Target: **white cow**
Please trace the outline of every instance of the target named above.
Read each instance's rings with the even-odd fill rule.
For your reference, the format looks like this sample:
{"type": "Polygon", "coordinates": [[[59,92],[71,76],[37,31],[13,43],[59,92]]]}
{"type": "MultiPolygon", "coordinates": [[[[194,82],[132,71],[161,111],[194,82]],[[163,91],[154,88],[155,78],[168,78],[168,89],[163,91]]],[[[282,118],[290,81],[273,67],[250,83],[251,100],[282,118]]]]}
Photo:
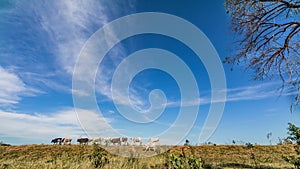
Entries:
{"type": "Polygon", "coordinates": [[[102,138],[103,143],[107,146],[110,144],[111,140],[111,138],[109,137],[104,137],[106,138],[102,138]]]}
{"type": "Polygon", "coordinates": [[[130,139],[133,145],[135,145],[135,143],[140,143],[141,146],[142,142],[142,139],[139,137],[135,138],[132,138],[130,139]]]}
{"type": "Polygon", "coordinates": [[[123,145],[128,145],[128,138],[126,137],[122,137],[121,139],[121,143],[123,143],[123,145]]]}
{"type": "Polygon", "coordinates": [[[96,137],[96,138],[89,139],[89,143],[90,142],[93,144],[101,144],[102,139],[100,137],[96,137]]]}
{"type": "Polygon", "coordinates": [[[156,148],[155,144],[149,143],[148,143],[144,145],[144,149],[142,150],[147,151],[156,151],[156,148]]]}
{"type": "Polygon", "coordinates": [[[159,143],[160,139],[159,141],[159,138],[149,138],[148,142],[151,143],[155,144],[153,143],[159,143]]]}

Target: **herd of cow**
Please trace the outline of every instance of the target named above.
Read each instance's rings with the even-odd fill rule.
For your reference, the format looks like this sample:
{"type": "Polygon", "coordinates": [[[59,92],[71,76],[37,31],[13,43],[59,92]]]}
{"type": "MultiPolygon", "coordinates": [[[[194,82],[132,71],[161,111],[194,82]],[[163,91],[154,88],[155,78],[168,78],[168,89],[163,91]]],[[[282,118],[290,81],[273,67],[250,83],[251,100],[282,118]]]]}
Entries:
{"type": "MultiPolygon", "coordinates": [[[[131,143],[131,145],[138,145],[136,144],[142,145],[142,138],[138,137],[136,138],[132,138],[128,139],[127,137],[123,137],[115,138],[105,137],[107,138],[91,138],[93,139],[85,138],[81,138],[77,139],[77,141],[80,145],[84,144],[88,144],[90,143],[94,144],[107,145],[105,146],[114,145],[129,145],[129,140],[131,143]]],[[[55,138],[51,140],[51,143],[56,144],[60,144],[58,145],[65,144],[71,144],[72,140],[71,138],[55,138]]],[[[149,144],[155,144],[159,143],[159,138],[149,138],[148,141],[149,144]]]]}

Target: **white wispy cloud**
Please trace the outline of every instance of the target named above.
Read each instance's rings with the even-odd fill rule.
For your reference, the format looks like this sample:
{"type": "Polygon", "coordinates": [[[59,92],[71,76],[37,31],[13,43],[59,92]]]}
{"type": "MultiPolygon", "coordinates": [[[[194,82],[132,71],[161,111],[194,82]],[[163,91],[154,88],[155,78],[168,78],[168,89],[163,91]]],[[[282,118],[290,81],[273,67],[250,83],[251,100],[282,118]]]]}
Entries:
{"type": "Polygon", "coordinates": [[[25,96],[34,96],[39,93],[41,93],[39,90],[32,88],[28,86],[20,79],[18,75],[12,72],[10,72],[2,67],[0,65],[0,106],[8,106],[16,104],[25,96]]]}
{"type": "Polygon", "coordinates": [[[79,55],[80,51],[84,44],[91,35],[98,29],[108,22],[108,15],[105,10],[104,11],[105,6],[102,1],[78,1],[72,0],[70,1],[38,1],[38,4],[33,8],[37,9],[37,17],[41,18],[40,22],[43,28],[46,32],[50,41],[52,42],[55,53],[57,57],[57,60],[59,63],[68,74],[72,75],[77,56],[79,55]]]}
{"type": "MultiPolygon", "coordinates": [[[[67,73],[71,76],[73,75],[74,67],[81,50],[85,43],[92,34],[108,22],[112,15],[120,11],[120,6],[116,6],[100,1],[75,1],[59,1],[51,2],[43,1],[42,6],[40,2],[36,11],[41,19],[42,28],[46,31],[48,36],[54,45],[54,49],[59,63],[67,73]],[[51,6],[55,8],[55,10],[51,10],[51,6]],[[109,7],[111,9],[104,9],[109,7]]],[[[111,79],[116,67],[126,55],[126,51],[120,44],[118,47],[113,50],[109,56],[108,60],[108,64],[102,64],[96,77],[96,92],[112,100],[111,91],[111,79]]],[[[128,97],[121,94],[116,95],[116,99],[115,100],[117,104],[124,104],[129,105],[132,103],[135,105],[143,105],[143,102],[141,98],[135,90],[136,89],[131,89],[131,103],[123,101],[128,97]]],[[[106,30],[105,35],[102,40],[102,42],[109,44],[116,40],[115,33],[113,30],[106,30]]],[[[87,65],[84,69],[84,75],[82,76],[88,77],[88,75],[98,70],[89,70],[89,62],[92,62],[91,59],[82,59],[81,61],[88,62],[81,65],[87,65]]],[[[78,91],[72,90],[76,94],[86,95],[84,91],[78,91]]],[[[132,10],[134,10],[133,3],[135,1],[127,1],[132,10]]],[[[123,5],[121,4],[114,4],[117,5],[123,5]]]]}
{"type": "Polygon", "coordinates": [[[67,79],[65,81],[63,78],[57,79],[58,73],[46,72],[41,74],[39,73],[29,72],[17,71],[20,77],[26,82],[28,86],[34,86],[42,91],[49,91],[49,89],[53,90],[67,93],[71,93],[71,88],[70,90],[71,85],[67,79]]]}
{"type": "MultiPolygon", "coordinates": [[[[52,137],[70,137],[74,139],[78,138],[81,136],[86,136],[77,119],[76,113],[74,109],[70,108],[65,108],[48,114],[42,113],[28,114],[6,111],[0,111],[0,134],[6,137],[12,137],[34,142],[36,143],[41,142],[48,143],[52,137]]],[[[97,129],[99,134],[107,135],[110,128],[109,127],[108,123],[112,122],[113,119],[105,118],[93,111],[85,110],[76,110],[85,114],[85,118],[80,120],[84,120],[88,124],[93,125],[85,127],[93,127],[97,129]]],[[[22,141],[19,142],[22,143],[22,141]]]]}
{"type": "MultiPolygon", "coordinates": [[[[71,85],[67,85],[71,80],[76,62],[81,49],[92,34],[108,22],[113,18],[121,13],[132,13],[134,10],[134,0],[129,0],[121,2],[95,1],[97,0],[85,1],[81,0],[77,1],[73,0],[67,1],[54,1],[52,2],[40,0],[33,3],[16,3],[17,8],[23,12],[11,10],[11,13],[18,13],[18,17],[22,17],[21,12],[29,19],[26,21],[31,28],[30,29],[36,31],[35,42],[39,41],[40,44],[44,44],[53,56],[56,64],[53,72],[20,72],[29,85],[40,87],[42,91],[45,87],[57,90],[70,92],[76,94],[84,95],[87,94],[83,91],[74,90],[70,89],[71,85]],[[57,70],[59,66],[63,71],[57,70]],[[126,10],[124,6],[128,7],[126,10]]],[[[96,78],[96,92],[112,101],[111,88],[111,80],[115,67],[126,57],[126,50],[120,45],[119,45],[111,51],[107,63],[101,65],[96,78]]],[[[116,104],[122,104],[142,109],[148,101],[146,102],[135,87],[130,88],[130,101],[127,100],[128,96],[118,91],[114,100],[116,104]]],[[[113,30],[106,30],[105,35],[102,42],[109,44],[116,40],[115,33],[113,30]]],[[[86,65],[83,77],[88,77],[89,72],[94,72],[98,70],[89,70],[89,63],[94,61],[89,59],[83,59],[86,65]]],[[[33,46],[31,52],[35,50],[33,46]]]]}
{"type": "MultiPolygon", "coordinates": [[[[16,7],[6,10],[11,18],[20,18],[19,22],[27,27],[31,32],[24,32],[19,27],[16,31],[21,35],[20,42],[26,44],[25,48],[26,52],[17,53],[25,47],[16,46],[17,43],[6,43],[6,48],[12,47],[13,53],[5,53],[7,57],[14,56],[20,60],[7,62],[10,64],[15,64],[26,61],[27,64],[22,64],[20,70],[24,70],[20,74],[24,81],[28,82],[29,85],[38,87],[42,90],[53,89],[70,93],[85,95],[85,91],[71,90],[72,77],[76,62],[81,50],[88,39],[100,28],[118,16],[131,13],[135,10],[135,0],[128,0],[120,2],[104,1],[93,0],[87,1],[81,0],[59,1],[48,1],[43,0],[30,3],[17,2],[12,4],[16,7]],[[50,60],[45,58],[45,62],[39,64],[40,58],[36,48],[46,50],[49,56],[44,57],[53,57],[50,64],[46,64],[50,60]],[[40,69],[31,71],[27,68],[28,64],[34,64],[40,69]],[[33,45],[28,45],[28,42],[32,43],[33,40],[33,45]]],[[[112,101],[111,90],[111,80],[115,68],[126,56],[126,50],[121,44],[111,50],[106,62],[99,67],[99,70],[91,70],[89,64],[95,62],[97,55],[94,60],[88,59],[82,59],[81,61],[86,62],[83,77],[87,77],[94,72],[98,71],[96,78],[96,92],[112,101]]],[[[121,92],[117,92],[115,101],[117,104],[134,105],[142,108],[145,102],[135,88],[130,88],[130,94],[131,102],[125,101],[128,96],[124,96],[121,92]]],[[[112,30],[106,30],[101,42],[103,43],[110,44],[116,40],[115,32],[112,30]]],[[[15,25],[13,21],[9,21],[10,24],[15,25]]]]}
{"type": "MultiPolygon", "coordinates": [[[[130,0],[119,2],[91,0],[87,1],[81,0],[59,1],[50,1],[42,0],[29,3],[13,1],[10,8],[0,10],[7,14],[7,20],[1,20],[1,24],[3,24],[14,29],[10,32],[18,35],[18,38],[12,37],[4,42],[5,46],[1,46],[0,50],[3,57],[8,58],[0,62],[10,65],[20,65],[20,69],[32,74],[39,73],[47,73],[51,72],[57,75],[55,80],[59,81],[63,79],[68,79],[70,84],[77,58],[81,50],[85,43],[92,34],[111,20],[116,16],[120,16],[120,13],[126,13],[133,9],[134,0],[130,0]],[[34,67],[26,67],[30,64],[34,64],[34,67]],[[14,56],[14,60],[8,59],[14,56]],[[130,7],[128,10],[124,6],[130,7]],[[27,31],[22,28],[26,27],[27,31]]],[[[120,60],[123,50],[121,46],[115,50],[111,58],[113,62],[120,60]]],[[[115,38],[113,31],[107,29],[106,37],[103,37],[105,43],[110,44],[115,38]]],[[[55,83],[57,87],[62,89],[61,84],[55,83]]],[[[104,67],[110,70],[110,64],[104,67]]]]}
{"type": "Polygon", "coordinates": [[[225,101],[234,101],[253,100],[259,100],[268,98],[273,97],[277,98],[281,96],[283,97],[286,96],[292,95],[296,94],[292,92],[287,88],[280,88],[281,84],[280,82],[267,82],[265,83],[258,84],[256,85],[246,86],[228,89],[226,90],[227,94],[227,100],[225,101]]]}
{"type": "MultiPolygon", "coordinates": [[[[234,88],[230,88],[219,91],[216,91],[216,93],[222,93],[226,92],[227,96],[225,100],[211,100],[211,97],[207,94],[203,96],[196,100],[176,101],[169,101],[166,106],[171,106],[176,107],[180,106],[181,103],[183,107],[184,106],[189,106],[202,105],[221,102],[245,101],[250,100],[259,100],[268,98],[273,97],[279,97],[280,95],[280,89],[278,89],[278,84],[280,83],[271,82],[267,82],[269,83],[264,83],[255,85],[238,87],[234,88]]],[[[284,96],[293,95],[293,93],[289,93],[287,89],[282,91],[281,96],[284,96]]]]}

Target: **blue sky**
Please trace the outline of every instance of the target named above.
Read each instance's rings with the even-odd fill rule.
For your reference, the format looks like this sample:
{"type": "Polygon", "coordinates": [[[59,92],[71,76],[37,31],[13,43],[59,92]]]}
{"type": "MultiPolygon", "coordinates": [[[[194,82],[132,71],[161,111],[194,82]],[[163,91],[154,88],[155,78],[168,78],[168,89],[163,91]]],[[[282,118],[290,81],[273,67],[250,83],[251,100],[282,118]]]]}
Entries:
{"type": "MultiPolygon", "coordinates": [[[[71,88],[74,69],[78,56],[86,41],[100,28],[112,21],[126,15],[143,12],[160,12],[175,15],[188,21],[200,29],[209,39],[218,53],[221,60],[231,54],[233,35],[230,31],[229,19],[226,13],[221,0],[205,1],[191,1],[187,2],[178,0],[152,1],[136,1],[132,0],[120,1],[37,1],[26,2],[10,0],[2,0],[0,4],[0,130],[0,140],[14,144],[47,143],[54,137],[70,137],[75,138],[87,136],[80,125],[74,108],[72,95],[75,91],[71,88]]],[[[90,125],[85,127],[97,129],[97,134],[87,133],[93,136],[114,137],[116,133],[110,133],[112,127],[123,136],[148,138],[159,135],[172,126],[177,117],[180,106],[180,89],[174,78],[161,70],[153,69],[144,70],[136,75],[130,84],[129,93],[130,102],[123,101],[128,97],[118,93],[113,101],[111,90],[112,76],[118,66],[129,55],[144,48],[160,48],[176,54],[191,70],[196,80],[200,96],[197,100],[189,100],[185,107],[200,106],[198,114],[192,129],[189,133],[175,133],[173,137],[161,141],[166,144],[173,143],[176,134],[186,134],[185,138],[189,139],[192,144],[199,144],[198,138],[210,107],[210,95],[211,86],[208,74],[201,60],[184,44],[170,37],[152,34],[143,34],[130,37],[115,45],[107,54],[99,65],[99,69],[95,78],[95,93],[101,114],[92,110],[78,109],[85,117],[79,119],[90,125]],[[155,89],[159,89],[163,91],[168,102],[160,117],[152,123],[146,124],[138,124],[127,119],[116,109],[116,104],[131,106],[140,111],[148,110],[151,106],[148,98],[150,92],[155,89]]],[[[245,142],[268,144],[266,134],[271,131],[274,143],[278,137],[286,137],[287,122],[300,123],[299,112],[289,113],[289,107],[293,97],[286,92],[279,98],[279,91],[280,81],[252,81],[253,75],[250,70],[245,71],[243,65],[237,66],[231,71],[231,66],[224,64],[227,87],[227,99],[222,118],[217,128],[208,141],[220,144],[230,143],[234,140],[245,142]]],[[[103,41],[108,44],[115,38],[112,30],[103,41]]],[[[184,128],[191,124],[186,124],[177,128],[184,128]]]]}

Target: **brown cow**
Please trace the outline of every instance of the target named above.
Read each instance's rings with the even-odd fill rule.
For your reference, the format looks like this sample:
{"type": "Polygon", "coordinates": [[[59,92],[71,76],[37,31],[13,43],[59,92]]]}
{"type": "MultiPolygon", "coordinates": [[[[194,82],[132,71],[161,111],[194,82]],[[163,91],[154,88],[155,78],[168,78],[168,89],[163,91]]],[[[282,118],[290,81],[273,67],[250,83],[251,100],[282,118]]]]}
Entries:
{"type": "Polygon", "coordinates": [[[114,145],[117,143],[119,145],[121,145],[121,138],[113,138],[109,141],[114,145]]]}
{"type": "Polygon", "coordinates": [[[78,140],[77,138],[77,143],[78,141],[80,145],[83,144],[88,144],[89,140],[88,138],[79,138],[78,140]]]}
{"type": "Polygon", "coordinates": [[[62,142],[64,145],[66,144],[69,144],[70,146],[72,139],[70,138],[64,138],[63,137],[62,142]]]}

